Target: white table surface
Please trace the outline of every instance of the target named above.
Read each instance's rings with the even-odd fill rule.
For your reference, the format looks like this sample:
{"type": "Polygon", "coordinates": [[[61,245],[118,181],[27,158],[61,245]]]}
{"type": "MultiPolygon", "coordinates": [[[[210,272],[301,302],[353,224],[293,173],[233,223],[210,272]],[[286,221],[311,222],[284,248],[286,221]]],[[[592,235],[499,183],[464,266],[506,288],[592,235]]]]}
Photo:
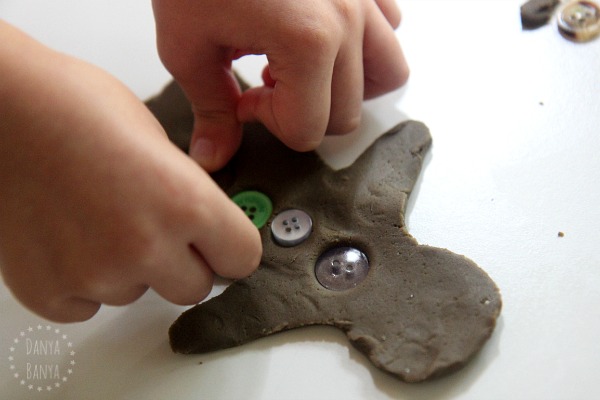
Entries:
{"type": "MultiPolygon", "coordinates": [[[[398,0],[405,19],[397,33],[413,71],[409,83],[403,89],[365,105],[363,127],[349,137],[328,139],[320,151],[331,164],[338,167],[350,162],[379,134],[403,118],[419,119],[429,125],[434,141],[408,209],[408,229],[421,243],[446,248],[475,260],[497,283],[503,296],[503,310],[492,338],[466,368],[448,377],[424,384],[404,384],[374,368],[334,328],[311,328],[280,334],[237,348],[204,355],[185,356],[172,354],[167,343],[167,328],[184,308],[172,305],[151,292],[126,308],[105,307],[89,322],[63,325],[46,322],[21,307],[0,283],[0,399],[490,399],[600,399],[600,233],[600,40],[578,45],[562,38],[553,24],[528,33],[520,30],[519,1],[398,0]],[[69,379],[49,392],[45,385],[39,393],[34,375],[28,380],[23,368],[36,357],[27,353],[27,338],[58,340],[61,354],[49,356],[69,379]],[[74,360],[68,375],[65,365],[74,360]],[[12,376],[21,369],[20,379],[12,376]]],[[[149,0],[1,0],[0,16],[51,46],[97,64],[120,78],[142,99],[158,92],[170,78],[157,58],[153,22],[149,0]]],[[[249,81],[257,83],[263,59],[254,57],[236,64],[249,81]]]]}

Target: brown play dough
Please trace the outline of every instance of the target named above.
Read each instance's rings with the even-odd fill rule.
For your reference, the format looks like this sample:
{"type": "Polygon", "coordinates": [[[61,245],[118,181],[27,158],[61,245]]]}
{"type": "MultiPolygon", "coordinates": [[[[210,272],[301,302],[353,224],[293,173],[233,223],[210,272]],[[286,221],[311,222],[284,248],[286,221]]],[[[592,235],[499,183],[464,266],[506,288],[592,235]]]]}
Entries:
{"type": "MultiPolygon", "coordinates": [[[[446,250],[418,244],[405,229],[404,216],[407,199],[420,172],[424,155],[431,143],[429,131],[421,122],[409,121],[398,125],[382,136],[349,167],[338,171],[331,170],[314,152],[300,153],[290,151],[258,124],[247,125],[240,151],[224,170],[213,177],[230,196],[245,190],[261,191],[273,201],[273,214],[267,224],[260,229],[263,246],[263,258],[259,269],[249,277],[232,283],[222,294],[186,311],[174,322],[169,332],[172,349],[180,353],[203,353],[239,345],[280,331],[312,325],[331,325],[344,331],[351,343],[377,367],[405,381],[416,382],[439,376],[458,369],[473,357],[491,335],[501,308],[501,298],[497,287],[487,274],[469,259],[446,250]],[[315,276],[315,265],[319,256],[327,250],[342,246],[357,248],[367,255],[370,267],[367,277],[355,287],[344,291],[329,290],[319,284],[315,276]],[[302,209],[312,217],[313,229],[307,240],[294,247],[281,247],[273,239],[269,224],[278,214],[287,209],[302,209]]],[[[176,86],[172,85],[149,103],[171,136],[176,136],[192,124],[190,110],[176,86]]]]}

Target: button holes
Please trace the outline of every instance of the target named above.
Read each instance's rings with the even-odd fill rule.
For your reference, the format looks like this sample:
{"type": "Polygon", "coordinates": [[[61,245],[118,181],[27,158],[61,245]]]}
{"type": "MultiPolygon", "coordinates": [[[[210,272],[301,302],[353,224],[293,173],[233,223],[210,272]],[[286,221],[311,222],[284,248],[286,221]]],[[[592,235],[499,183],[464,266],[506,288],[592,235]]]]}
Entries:
{"type": "MultiPolygon", "coordinates": [[[[282,223],[283,226],[285,226],[285,232],[287,233],[291,233],[292,231],[292,227],[288,226],[290,225],[290,221],[288,220],[283,220],[282,223]]],[[[293,229],[297,231],[301,230],[301,226],[298,222],[297,218],[293,218],[292,221],[294,225],[293,224],[293,229]]]]}
{"type": "Polygon", "coordinates": [[[328,250],[319,257],[315,265],[315,275],[318,282],[327,289],[338,291],[347,290],[355,287],[366,278],[369,270],[369,263],[366,255],[359,250],[351,247],[340,247],[328,250]]]}
{"type": "Polygon", "coordinates": [[[271,215],[272,211],[272,202],[266,195],[260,192],[252,190],[239,192],[232,197],[233,202],[238,205],[245,214],[258,229],[262,228],[266,223],[271,215]]]}
{"type": "Polygon", "coordinates": [[[308,238],[312,230],[312,221],[309,215],[304,211],[297,209],[290,209],[283,211],[276,216],[271,225],[271,230],[275,241],[280,245],[287,247],[294,246],[299,244],[308,238]]]}
{"type": "Polygon", "coordinates": [[[331,274],[335,276],[340,275],[342,271],[341,270],[341,265],[340,261],[336,260],[333,260],[331,264],[331,274]]]}

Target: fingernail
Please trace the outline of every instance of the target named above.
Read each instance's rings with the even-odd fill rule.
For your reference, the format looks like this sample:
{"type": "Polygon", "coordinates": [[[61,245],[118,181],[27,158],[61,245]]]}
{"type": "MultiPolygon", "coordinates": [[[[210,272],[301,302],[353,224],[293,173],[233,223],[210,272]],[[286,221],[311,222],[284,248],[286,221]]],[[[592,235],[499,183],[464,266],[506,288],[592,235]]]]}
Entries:
{"type": "Polygon", "coordinates": [[[191,157],[202,166],[209,165],[213,163],[216,151],[216,147],[213,141],[209,139],[205,138],[198,138],[193,144],[189,152],[191,157]]]}

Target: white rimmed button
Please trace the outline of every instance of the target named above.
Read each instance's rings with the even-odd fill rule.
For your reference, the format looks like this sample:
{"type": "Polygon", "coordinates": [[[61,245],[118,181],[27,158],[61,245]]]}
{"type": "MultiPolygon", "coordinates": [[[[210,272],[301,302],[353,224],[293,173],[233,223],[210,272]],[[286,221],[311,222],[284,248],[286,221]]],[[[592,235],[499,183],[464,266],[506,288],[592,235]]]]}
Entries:
{"type": "Polygon", "coordinates": [[[592,1],[580,0],[568,2],[559,13],[557,21],[559,30],[562,35],[568,39],[579,42],[583,42],[591,40],[600,34],[600,6],[592,1]]]}
{"type": "Polygon", "coordinates": [[[271,224],[271,229],[274,240],[280,245],[286,247],[296,246],[301,243],[309,237],[312,231],[312,219],[307,213],[302,210],[296,209],[290,209],[282,212],[275,217],[271,224]]]}
{"type": "Polygon", "coordinates": [[[369,263],[365,254],[356,248],[348,247],[337,247],[329,250],[322,254],[318,259],[315,266],[315,274],[317,279],[321,285],[330,290],[339,291],[347,290],[353,288],[366,278],[369,270],[369,263]]]}

